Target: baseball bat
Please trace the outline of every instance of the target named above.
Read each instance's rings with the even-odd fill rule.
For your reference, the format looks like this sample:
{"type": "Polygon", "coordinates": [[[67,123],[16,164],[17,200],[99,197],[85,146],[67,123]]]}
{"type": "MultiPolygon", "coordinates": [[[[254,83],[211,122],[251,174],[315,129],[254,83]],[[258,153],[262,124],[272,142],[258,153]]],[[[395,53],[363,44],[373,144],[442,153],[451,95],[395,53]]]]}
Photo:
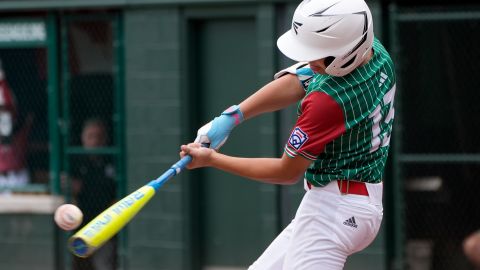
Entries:
{"type": "Polygon", "coordinates": [[[93,252],[99,248],[111,238],[127,224],[148,202],[152,198],[162,185],[172,177],[180,173],[184,167],[192,161],[192,156],[186,155],[165,172],[161,176],[128,195],[101,213],[82,228],[69,239],[69,249],[76,256],[84,258],[90,256],[93,252]]]}

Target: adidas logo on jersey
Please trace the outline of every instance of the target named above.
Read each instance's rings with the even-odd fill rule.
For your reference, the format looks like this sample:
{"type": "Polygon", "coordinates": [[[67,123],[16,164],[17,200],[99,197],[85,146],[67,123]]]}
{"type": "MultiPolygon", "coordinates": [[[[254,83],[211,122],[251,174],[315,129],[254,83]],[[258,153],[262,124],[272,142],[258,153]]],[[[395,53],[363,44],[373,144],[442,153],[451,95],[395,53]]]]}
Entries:
{"type": "Polygon", "coordinates": [[[352,216],[352,217],[344,221],[343,224],[347,226],[354,227],[352,228],[356,228],[359,226],[356,224],[355,217],[352,216]]]}
{"type": "Polygon", "coordinates": [[[388,80],[388,77],[385,73],[381,72],[380,75],[381,79],[380,77],[379,86],[378,84],[379,87],[383,85],[386,80],[387,78],[388,80]]]}

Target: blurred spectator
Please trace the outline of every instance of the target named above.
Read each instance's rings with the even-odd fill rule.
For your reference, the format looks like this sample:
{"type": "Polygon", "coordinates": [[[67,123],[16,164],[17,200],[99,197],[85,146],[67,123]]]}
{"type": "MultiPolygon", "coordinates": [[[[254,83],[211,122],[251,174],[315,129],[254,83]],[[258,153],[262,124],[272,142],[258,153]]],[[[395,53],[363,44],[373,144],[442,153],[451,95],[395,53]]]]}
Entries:
{"type": "Polygon", "coordinates": [[[480,269],[480,231],[478,231],[474,233],[465,238],[464,242],[463,243],[463,249],[465,254],[469,260],[475,267],[475,269],[480,269]]]}
{"type": "MultiPolygon", "coordinates": [[[[110,158],[106,155],[94,154],[79,155],[78,157],[72,160],[71,166],[72,170],[72,189],[73,197],[77,204],[84,214],[83,226],[113,203],[115,199],[116,190],[114,178],[115,171],[110,158]]],[[[116,240],[114,239],[107,243],[87,259],[74,258],[74,270],[105,270],[116,269],[116,240]]],[[[85,149],[91,149],[101,147],[105,147],[108,143],[108,133],[105,124],[100,119],[91,119],[86,121],[83,127],[81,138],[82,144],[85,149]]]]}
{"type": "Polygon", "coordinates": [[[8,188],[23,186],[30,182],[28,170],[26,166],[26,160],[28,141],[28,136],[30,132],[34,117],[30,115],[21,123],[17,120],[18,114],[13,93],[11,91],[0,63],[0,189],[10,189],[8,188]]]}

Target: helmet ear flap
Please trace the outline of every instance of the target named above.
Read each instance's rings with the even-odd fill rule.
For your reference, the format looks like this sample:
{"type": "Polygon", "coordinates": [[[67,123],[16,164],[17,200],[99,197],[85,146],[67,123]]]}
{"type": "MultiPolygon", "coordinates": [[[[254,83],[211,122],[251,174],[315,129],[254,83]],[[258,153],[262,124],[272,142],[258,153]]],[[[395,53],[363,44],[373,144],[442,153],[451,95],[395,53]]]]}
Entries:
{"type": "Polygon", "coordinates": [[[349,66],[353,64],[356,59],[357,55],[355,54],[350,60],[340,67],[343,69],[343,68],[347,68],[349,66]]]}
{"type": "Polygon", "coordinates": [[[358,55],[354,54],[349,58],[343,59],[343,61],[341,57],[334,57],[332,62],[330,65],[326,66],[326,73],[333,76],[344,76],[352,71],[357,65],[357,56],[358,55]]]}

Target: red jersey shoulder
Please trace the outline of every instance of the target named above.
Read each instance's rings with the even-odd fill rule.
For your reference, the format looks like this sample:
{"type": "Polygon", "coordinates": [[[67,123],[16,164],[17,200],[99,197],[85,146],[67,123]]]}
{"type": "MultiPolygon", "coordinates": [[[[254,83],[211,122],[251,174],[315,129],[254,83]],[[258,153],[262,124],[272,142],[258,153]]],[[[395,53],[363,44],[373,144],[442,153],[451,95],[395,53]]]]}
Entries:
{"type": "Polygon", "coordinates": [[[325,93],[316,91],[311,93],[302,101],[301,108],[301,113],[293,130],[288,141],[287,147],[292,148],[289,149],[312,159],[324,151],[325,145],[331,142],[345,132],[345,120],[343,111],[341,107],[332,97],[325,93]]]}

